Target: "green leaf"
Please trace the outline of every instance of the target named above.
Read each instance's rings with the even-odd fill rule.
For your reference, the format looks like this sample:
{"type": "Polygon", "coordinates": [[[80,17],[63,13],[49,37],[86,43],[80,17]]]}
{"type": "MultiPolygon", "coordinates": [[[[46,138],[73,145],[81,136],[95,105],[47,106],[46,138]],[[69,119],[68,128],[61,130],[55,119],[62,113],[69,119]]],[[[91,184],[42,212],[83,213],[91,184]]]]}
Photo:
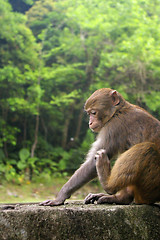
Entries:
{"type": "Polygon", "coordinates": [[[58,166],[60,171],[61,170],[65,170],[66,168],[66,161],[67,160],[63,159],[61,161],[60,159],[58,166]]]}
{"type": "Polygon", "coordinates": [[[23,162],[27,160],[27,159],[30,155],[30,153],[28,149],[24,148],[20,150],[19,153],[20,160],[23,161],[23,162]]]}
{"type": "Polygon", "coordinates": [[[17,167],[21,170],[25,169],[27,166],[27,164],[25,162],[19,161],[17,165],[17,167]]]}

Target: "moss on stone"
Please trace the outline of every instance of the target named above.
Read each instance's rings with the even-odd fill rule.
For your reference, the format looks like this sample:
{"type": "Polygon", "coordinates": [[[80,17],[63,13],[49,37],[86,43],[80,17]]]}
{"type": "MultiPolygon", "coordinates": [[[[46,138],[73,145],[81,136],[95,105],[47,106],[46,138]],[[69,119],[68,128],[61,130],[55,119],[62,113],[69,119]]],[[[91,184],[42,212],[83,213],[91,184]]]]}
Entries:
{"type": "Polygon", "coordinates": [[[160,239],[160,205],[156,204],[152,206],[144,205],[85,205],[81,202],[76,201],[74,202],[70,202],[62,206],[54,207],[44,207],[37,204],[23,204],[11,205],[12,208],[4,210],[5,205],[0,205],[0,240],[54,240],[54,239],[59,240],[99,240],[103,239],[112,240],[142,240],[156,240],[160,239]]]}

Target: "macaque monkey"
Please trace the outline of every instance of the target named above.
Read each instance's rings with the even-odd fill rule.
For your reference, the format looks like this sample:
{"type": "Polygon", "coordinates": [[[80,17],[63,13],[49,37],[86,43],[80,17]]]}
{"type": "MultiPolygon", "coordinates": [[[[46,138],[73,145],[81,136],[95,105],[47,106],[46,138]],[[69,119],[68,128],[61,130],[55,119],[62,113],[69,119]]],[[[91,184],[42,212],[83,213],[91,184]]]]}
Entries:
{"type": "Polygon", "coordinates": [[[89,97],[85,104],[84,108],[89,116],[89,128],[94,132],[98,133],[97,137],[90,150],[87,155],[86,160],[62,188],[55,200],[48,200],[41,203],[41,205],[48,206],[54,206],[63,204],[65,200],[69,198],[74,192],[86,183],[98,176],[99,179],[102,186],[107,193],[89,194],[85,199],[86,204],[97,202],[98,203],[106,203],[129,204],[133,201],[138,204],[151,204],[160,201],[160,122],[143,109],[128,102],[115,90],[104,88],[96,91],[89,97]],[[110,160],[119,154],[119,156],[111,170],[110,160]]]}

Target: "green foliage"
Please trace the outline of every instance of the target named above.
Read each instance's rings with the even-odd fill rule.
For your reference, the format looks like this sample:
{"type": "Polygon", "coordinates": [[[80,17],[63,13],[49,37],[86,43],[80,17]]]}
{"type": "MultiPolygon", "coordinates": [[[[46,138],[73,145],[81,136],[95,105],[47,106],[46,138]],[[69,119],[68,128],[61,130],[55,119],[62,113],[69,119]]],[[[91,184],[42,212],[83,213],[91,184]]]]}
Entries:
{"type": "Polygon", "coordinates": [[[154,112],[158,112],[160,115],[160,95],[157,93],[159,92],[153,91],[149,94],[146,94],[144,97],[144,101],[149,109],[153,111],[154,112]]]}
{"type": "Polygon", "coordinates": [[[0,147],[4,147],[3,146],[4,143],[8,143],[14,146],[16,145],[16,143],[17,137],[16,139],[17,134],[20,130],[16,127],[14,127],[7,125],[5,121],[1,119],[0,122],[0,130],[1,134],[0,143],[0,147]]]}
{"type": "Polygon", "coordinates": [[[20,161],[18,162],[17,167],[21,170],[22,170],[28,167],[28,165],[30,162],[26,160],[29,159],[30,153],[28,150],[29,149],[24,149],[26,148],[22,149],[19,151],[19,153],[20,161]]]}
{"type": "Polygon", "coordinates": [[[10,181],[22,182],[27,178],[27,174],[32,173],[33,177],[40,175],[50,178],[52,174],[64,174],[77,168],[82,161],[91,144],[94,140],[94,136],[87,128],[86,118],[82,116],[83,104],[90,94],[98,88],[109,87],[116,89],[129,101],[141,104],[159,118],[160,114],[159,98],[160,84],[160,9],[159,0],[110,1],[100,0],[64,0],[60,1],[46,0],[31,0],[15,1],[0,0],[0,94],[0,145],[2,152],[0,150],[0,175],[10,181]],[[31,157],[34,143],[36,147],[31,157]]]}
{"type": "Polygon", "coordinates": [[[70,104],[74,103],[75,99],[79,98],[80,93],[76,90],[73,91],[68,94],[62,92],[60,96],[56,97],[58,96],[54,97],[56,96],[52,96],[52,99],[50,103],[59,107],[62,106],[64,107],[70,104]]]}
{"type": "Polygon", "coordinates": [[[91,144],[93,143],[95,139],[94,134],[90,131],[92,130],[88,130],[86,134],[86,136],[81,145],[81,151],[85,153],[87,153],[90,148],[91,144]]]}

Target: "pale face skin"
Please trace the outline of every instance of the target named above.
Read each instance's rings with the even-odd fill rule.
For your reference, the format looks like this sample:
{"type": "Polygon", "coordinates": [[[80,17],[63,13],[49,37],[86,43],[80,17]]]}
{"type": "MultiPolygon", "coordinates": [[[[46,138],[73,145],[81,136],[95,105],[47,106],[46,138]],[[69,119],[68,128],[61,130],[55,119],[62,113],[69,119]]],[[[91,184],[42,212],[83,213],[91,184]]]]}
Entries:
{"type": "Polygon", "coordinates": [[[97,133],[98,132],[101,130],[102,126],[102,121],[98,119],[98,112],[97,110],[90,109],[86,111],[88,112],[87,113],[89,116],[89,127],[92,131],[97,133]]]}

